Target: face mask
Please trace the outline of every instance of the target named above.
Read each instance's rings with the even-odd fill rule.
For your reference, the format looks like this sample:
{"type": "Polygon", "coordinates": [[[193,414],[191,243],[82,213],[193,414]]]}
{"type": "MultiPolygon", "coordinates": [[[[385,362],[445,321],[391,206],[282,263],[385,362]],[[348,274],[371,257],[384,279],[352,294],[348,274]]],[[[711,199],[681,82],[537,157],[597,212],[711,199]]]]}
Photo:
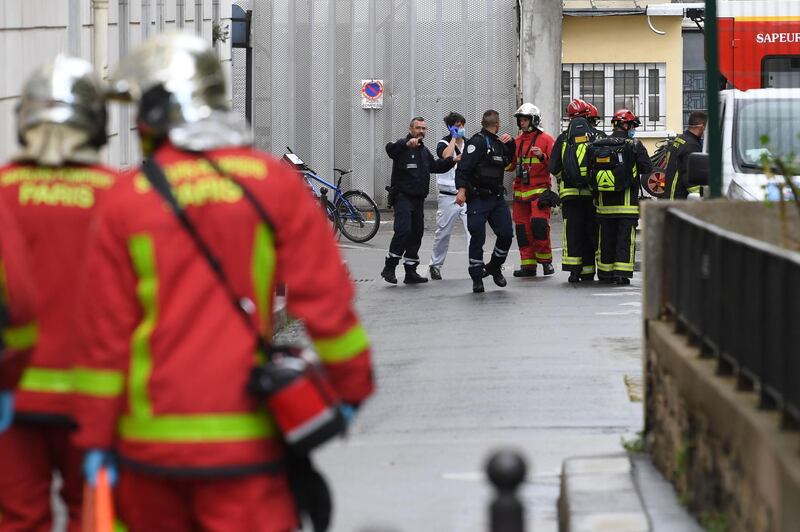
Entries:
{"type": "Polygon", "coordinates": [[[466,132],[464,127],[460,127],[459,129],[458,127],[458,133],[459,137],[464,138],[465,138],[466,132]]]}
{"type": "Polygon", "coordinates": [[[631,139],[635,138],[636,134],[636,130],[632,128],[627,131],[627,136],[630,140],[631,139]]]}

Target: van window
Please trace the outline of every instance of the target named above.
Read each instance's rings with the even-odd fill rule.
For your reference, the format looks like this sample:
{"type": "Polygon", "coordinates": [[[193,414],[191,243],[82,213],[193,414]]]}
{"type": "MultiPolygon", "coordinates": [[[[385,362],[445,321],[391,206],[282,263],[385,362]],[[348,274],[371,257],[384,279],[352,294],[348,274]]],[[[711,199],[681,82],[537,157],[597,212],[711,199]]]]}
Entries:
{"type": "Polygon", "coordinates": [[[761,169],[761,157],[766,151],[766,147],[762,145],[761,138],[765,136],[769,138],[769,146],[774,155],[785,157],[792,155],[796,157],[800,154],[800,99],[771,99],[769,100],[739,100],[734,130],[734,141],[739,165],[751,169],[761,169]]]}
{"type": "Polygon", "coordinates": [[[767,88],[793,88],[800,87],[800,55],[796,56],[774,56],[764,58],[762,62],[762,87],[767,88]]]}

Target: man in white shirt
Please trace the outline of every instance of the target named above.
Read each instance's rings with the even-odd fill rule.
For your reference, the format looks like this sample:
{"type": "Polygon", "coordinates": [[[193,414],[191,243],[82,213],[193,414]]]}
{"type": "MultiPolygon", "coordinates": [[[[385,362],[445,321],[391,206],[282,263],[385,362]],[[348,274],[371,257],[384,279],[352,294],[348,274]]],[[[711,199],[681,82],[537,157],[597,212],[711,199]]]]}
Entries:
{"type": "MultiPolygon", "coordinates": [[[[429,269],[431,280],[441,280],[441,270],[448,252],[451,234],[459,217],[463,223],[468,246],[470,236],[467,227],[467,210],[466,205],[457,205],[456,200],[457,190],[455,184],[456,165],[448,172],[437,174],[438,196],[437,225],[429,269]]],[[[438,142],[436,153],[439,159],[453,157],[455,161],[460,160],[464,145],[465,129],[465,119],[463,115],[452,111],[443,119],[450,133],[438,142]]]]}

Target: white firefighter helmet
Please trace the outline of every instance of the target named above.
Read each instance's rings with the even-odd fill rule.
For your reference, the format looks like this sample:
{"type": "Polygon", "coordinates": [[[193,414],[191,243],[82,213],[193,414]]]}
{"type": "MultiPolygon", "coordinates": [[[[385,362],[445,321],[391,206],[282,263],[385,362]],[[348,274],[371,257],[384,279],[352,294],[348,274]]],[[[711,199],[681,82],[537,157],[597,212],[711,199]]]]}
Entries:
{"type": "Polygon", "coordinates": [[[227,101],[225,79],[218,57],[210,44],[201,38],[187,33],[170,33],[159,35],[144,42],[122,60],[110,78],[110,97],[136,102],[138,106],[137,125],[142,136],[158,139],[168,137],[177,147],[192,151],[203,151],[214,148],[250,144],[250,137],[245,122],[231,111],[227,101]]]}
{"type": "Polygon", "coordinates": [[[531,129],[539,126],[540,120],[540,112],[539,108],[535,105],[529,102],[524,102],[517,110],[514,115],[517,120],[519,126],[519,119],[523,117],[528,117],[531,121],[529,126],[531,129]]]}
{"type": "Polygon", "coordinates": [[[51,61],[37,68],[24,84],[21,100],[17,108],[17,130],[20,143],[26,145],[26,133],[40,125],[66,125],[84,132],[93,146],[99,147],[105,144],[107,140],[106,128],[107,118],[103,85],[90,63],[83,59],[60,53],[51,61]]]}

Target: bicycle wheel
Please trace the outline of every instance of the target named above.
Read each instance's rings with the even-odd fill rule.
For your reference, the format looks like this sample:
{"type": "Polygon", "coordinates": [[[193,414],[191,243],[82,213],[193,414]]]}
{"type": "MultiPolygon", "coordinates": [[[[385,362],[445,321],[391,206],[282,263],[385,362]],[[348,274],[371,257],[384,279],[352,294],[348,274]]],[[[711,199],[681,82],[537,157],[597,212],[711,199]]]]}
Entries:
{"type": "Polygon", "coordinates": [[[326,198],[324,201],[325,213],[331,226],[332,232],[334,236],[340,229],[340,222],[339,215],[337,210],[331,202],[326,198]]]}
{"type": "Polygon", "coordinates": [[[339,227],[343,235],[352,241],[358,243],[366,242],[377,234],[380,222],[380,215],[377,205],[366,193],[353,189],[342,194],[336,201],[336,209],[339,220],[339,227]]]}

